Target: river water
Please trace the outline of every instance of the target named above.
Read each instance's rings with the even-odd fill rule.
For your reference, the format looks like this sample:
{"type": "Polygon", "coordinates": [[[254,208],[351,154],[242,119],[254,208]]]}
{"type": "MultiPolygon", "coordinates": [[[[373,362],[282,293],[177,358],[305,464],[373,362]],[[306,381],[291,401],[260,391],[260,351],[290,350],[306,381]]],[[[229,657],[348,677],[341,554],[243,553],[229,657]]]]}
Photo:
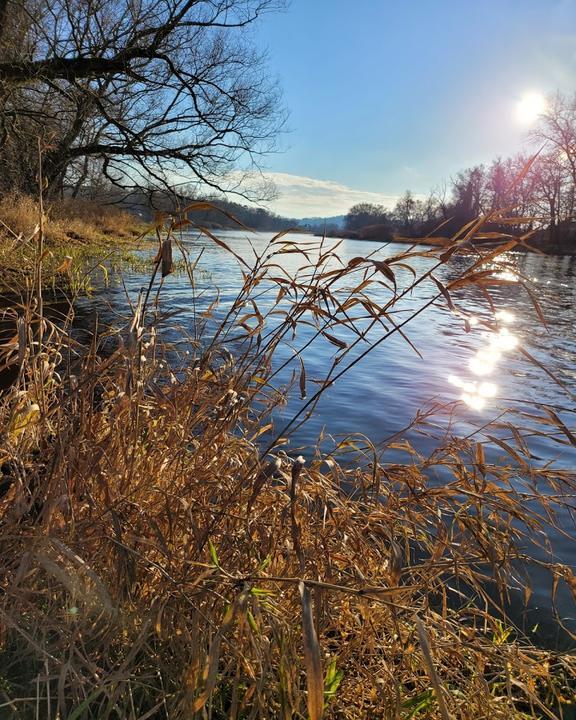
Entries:
{"type": "MultiPolygon", "coordinates": [[[[503,277],[527,279],[547,322],[545,326],[528,292],[519,284],[505,284],[490,288],[494,308],[478,290],[465,288],[457,294],[458,306],[468,312],[468,326],[462,317],[449,310],[444,299],[426,308],[403,328],[416,350],[396,331],[324,393],[313,415],[290,439],[289,453],[312,447],[322,432],[325,448],[351,433],[361,433],[378,445],[411,423],[422,408],[436,408],[426,425],[410,428],[405,436],[421,454],[431,453],[446,433],[486,440],[484,427],[494,420],[500,424],[489,430],[513,445],[514,438],[505,423],[518,427],[532,453],[532,463],[576,471],[576,449],[562,429],[549,428],[545,436],[537,434],[543,427],[529,417],[553,411],[576,435],[576,257],[557,257],[508,252],[503,277]],[[487,329],[485,322],[497,322],[496,331],[487,329]],[[530,361],[522,351],[527,351],[541,366],[530,361]]],[[[195,313],[207,307],[220,292],[219,313],[223,314],[236,296],[243,279],[236,259],[210,239],[184,233],[181,239],[193,259],[201,253],[194,296],[185,272],[167,277],[161,292],[162,306],[172,314],[164,327],[165,338],[175,341],[193,332],[195,313]]],[[[126,290],[134,301],[139,290],[148,283],[149,272],[126,271],[123,284],[115,283],[78,308],[81,325],[96,308],[104,321],[119,323],[127,309],[126,290]]],[[[569,497],[559,515],[563,532],[550,531],[553,557],[576,568],[574,502],[569,497]]],[[[325,378],[336,348],[321,337],[307,348],[304,357],[309,395],[318,388],[312,381],[325,378]]],[[[357,256],[384,258],[407,251],[407,246],[390,243],[382,247],[372,242],[344,240],[336,250],[342,264],[357,256]]],[[[217,234],[250,263],[254,250],[261,253],[272,236],[267,234],[230,231],[217,234]]],[[[547,623],[539,608],[550,608],[551,579],[545,573],[533,570],[534,586],[529,622],[547,623]]],[[[398,306],[395,321],[400,323],[439,292],[431,281],[418,285],[398,306]]],[[[273,417],[279,433],[303,404],[297,382],[286,403],[273,417]]],[[[455,256],[434,274],[445,284],[458,277],[476,258],[455,256]]],[[[576,608],[567,587],[558,587],[558,609],[566,625],[576,630],[576,608]]],[[[277,361],[285,361],[312,336],[313,328],[301,327],[291,347],[281,348],[277,361]]],[[[282,256],[282,267],[293,274],[302,263],[302,257],[295,253],[282,256]]],[[[293,362],[275,379],[278,386],[288,382],[294,370],[300,374],[300,361],[293,362]]],[[[430,258],[418,257],[409,260],[418,277],[432,264],[430,258]]],[[[411,462],[401,450],[391,449],[384,454],[384,462],[411,462]]],[[[375,302],[384,304],[391,292],[375,285],[369,292],[375,302]]],[[[488,442],[485,449],[489,461],[504,455],[501,449],[488,442]]],[[[399,289],[411,283],[411,274],[400,270],[397,277],[399,289]]],[[[309,236],[291,235],[283,239],[300,244],[315,240],[309,236]]],[[[354,340],[351,332],[334,332],[344,342],[354,340]]],[[[261,310],[270,305],[272,294],[259,299],[261,310]]],[[[377,340],[385,331],[377,327],[370,337],[377,340]]],[[[361,343],[356,355],[367,347],[361,343]]]]}

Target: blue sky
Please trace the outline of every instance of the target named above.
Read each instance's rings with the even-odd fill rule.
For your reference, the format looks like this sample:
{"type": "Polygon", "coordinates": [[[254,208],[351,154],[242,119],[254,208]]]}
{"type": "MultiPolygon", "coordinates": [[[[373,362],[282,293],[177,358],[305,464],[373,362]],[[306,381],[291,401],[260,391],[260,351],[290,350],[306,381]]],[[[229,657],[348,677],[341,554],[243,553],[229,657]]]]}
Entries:
{"type": "Polygon", "coordinates": [[[281,140],[284,151],[267,159],[267,170],[276,183],[281,196],[270,208],[295,217],[338,214],[360,200],[390,203],[407,188],[424,194],[462,168],[521,150],[526,129],[516,119],[515,108],[525,92],[576,92],[576,0],[302,0],[292,0],[286,12],[266,15],[256,30],[256,43],[268,50],[270,71],[278,78],[290,116],[288,123],[290,130],[281,140]]]}

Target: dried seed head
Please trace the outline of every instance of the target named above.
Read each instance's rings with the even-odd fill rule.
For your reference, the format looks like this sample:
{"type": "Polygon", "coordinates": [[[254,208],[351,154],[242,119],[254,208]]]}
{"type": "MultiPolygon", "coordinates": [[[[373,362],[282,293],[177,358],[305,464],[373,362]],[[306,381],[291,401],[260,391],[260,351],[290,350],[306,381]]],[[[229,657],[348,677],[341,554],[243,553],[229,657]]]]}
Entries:
{"type": "Polygon", "coordinates": [[[292,479],[292,486],[294,487],[298,479],[302,469],[305,463],[305,460],[303,456],[298,456],[293,462],[291,475],[292,479]]]}

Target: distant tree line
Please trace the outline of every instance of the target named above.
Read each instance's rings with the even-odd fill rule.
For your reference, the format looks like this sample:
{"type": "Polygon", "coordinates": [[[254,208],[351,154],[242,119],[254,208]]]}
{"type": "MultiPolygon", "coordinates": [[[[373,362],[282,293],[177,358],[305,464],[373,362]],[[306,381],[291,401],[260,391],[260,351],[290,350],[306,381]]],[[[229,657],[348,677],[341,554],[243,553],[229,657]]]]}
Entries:
{"type": "Polygon", "coordinates": [[[210,229],[239,229],[244,226],[250,229],[265,232],[277,232],[288,229],[299,229],[301,224],[300,220],[281,216],[264,208],[233,201],[220,195],[198,195],[192,191],[176,193],[173,189],[151,188],[139,188],[128,193],[112,186],[97,184],[83,187],[78,197],[96,202],[100,205],[109,205],[124,208],[138,215],[146,222],[152,223],[158,214],[178,212],[193,204],[207,202],[213,205],[214,209],[196,210],[189,213],[189,219],[198,225],[210,229]]]}
{"type": "Polygon", "coordinates": [[[196,211],[189,216],[197,224],[209,228],[241,229],[241,225],[252,230],[274,233],[289,229],[298,229],[300,222],[296,219],[283,217],[266,209],[230,201],[221,197],[210,197],[201,199],[210,201],[217,209],[196,211]]]}
{"type": "MultiPolygon", "coordinates": [[[[576,94],[569,98],[557,94],[548,101],[547,108],[529,137],[533,152],[520,154],[510,158],[498,158],[489,165],[478,165],[461,171],[441,190],[436,190],[422,200],[408,190],[391,210],[381,205],[359,204],[352,207],[345,218],[345,230],[350,233],[361,231],[366,235],[377,236],[381,239],[395,236],[420,237],[432,234],[450,236],[471,221],[492,211],[505,209],[507,217],[518,218],[517,230],[536,229],[538,238],[553,250],[574,251],[576,246],[576,94]]],[[[511,231],[510,225],[500,229],[497,222],[492,222],[487,229],[511,231]]]]}

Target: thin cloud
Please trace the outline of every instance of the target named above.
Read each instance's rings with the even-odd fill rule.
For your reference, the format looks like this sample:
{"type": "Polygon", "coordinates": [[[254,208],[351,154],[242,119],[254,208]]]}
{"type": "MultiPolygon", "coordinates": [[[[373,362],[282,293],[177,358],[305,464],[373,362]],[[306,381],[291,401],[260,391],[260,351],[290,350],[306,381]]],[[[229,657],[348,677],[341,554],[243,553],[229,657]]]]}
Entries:
{"type": "Polygon", "coordinates": [[[355,204],[363,202],[383,205],[388,208],[393,208],[398,199],[398,195],[390,195],[374,192],[358,190],[342,184],[332,181],[282,173],[266,173],[266,177],[272,181],[278,190],[278,197],[267,205],[271,210],[281,215],[295,218],[320,216],[325,217],[344,214],[355,204]]]}
{"type": "MultiPolygon", "coordinates": [[[[327,217],[346,214],[353,205],[360,203],[368,203],[382,205],[388,209],[392,209],[399,199],[399,195],[391,195],[370,191],[359,190],[337,182],[279,172],[254,173],[235,170],[218,180],[223,189],[231,193],[238,190],[243,190],[261,199],[259,204],[282,216],[293,218],[318,217],[327,217]],[[273,200],[263,200],[267,196],[275,195],[273,200]]],[[[179,186],[186,184],[194,185],[196,193],[209,195],[214,191],[210,187],[197,183],[191,183],[189,175],[172,172],[167,179],[171,184],[179,186]]],[[[230,194],[230,199],[236,199],[230,194]]]]}

